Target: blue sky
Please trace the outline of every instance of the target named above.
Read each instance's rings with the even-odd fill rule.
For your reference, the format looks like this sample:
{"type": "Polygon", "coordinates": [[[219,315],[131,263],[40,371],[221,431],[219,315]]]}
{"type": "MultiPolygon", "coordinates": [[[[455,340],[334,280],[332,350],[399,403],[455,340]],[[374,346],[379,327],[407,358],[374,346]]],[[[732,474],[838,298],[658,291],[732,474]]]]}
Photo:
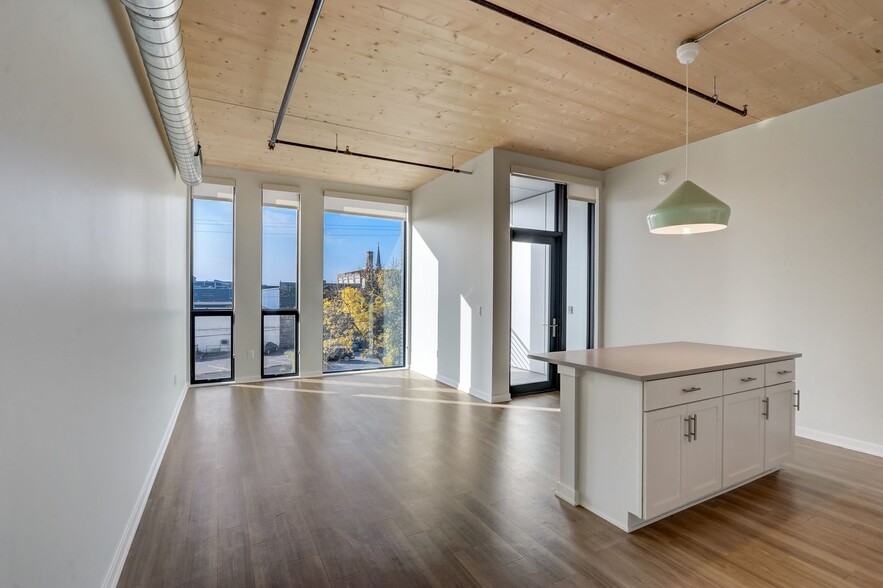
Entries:
{"type": "Polygon", "coordinates": [[[216,279],[228,281],[232,279],[233,239],[232,232],[233,202],[224,201],[193,199],[193,274],[197,280],[209,280],[216,279]]]}
{"type": "Polygon", "coordinates": [[[324,280],[336,284],[337,274],[363,268],[367,251],[376,252],[379,243],[381,253],[381,260],[384,268],[394,263],[401,266],[403,245],[402,234],[403,221],[326,212],[324,216],[324,280]]]}
{"type": "Polygon", "coordinates": [[[297,219],[298,211],[294,209],[271,207],[264,206],[263,211],[263,237],[262,248],[263,256],[262,275],[262,284],[276,285],[283,281],[288,282],[295,282],[297,271],[296,265],[297,255],[297,219]]]}
{"type": "MultiPolygon", "coordinates": [[[[363,268],[367,251],[376,251],[379,243],[383,265],[387,267],[393,263],[401,265],[403,254],[402,221],[333,213],[324,213],[324,279],[335,284],[337,274],[363,268]]],[[[210,200],[193,199],[193,273],[197,280],[231,280],[233,252],[232,226],[233,206],[231,202],[210,200]]],[[[297,210],[271,207],[263,207],[264,234],[263,238],[262,283],[275,285],[282,281],[294,281],[296,277],[297,243],[297,210]]]]}

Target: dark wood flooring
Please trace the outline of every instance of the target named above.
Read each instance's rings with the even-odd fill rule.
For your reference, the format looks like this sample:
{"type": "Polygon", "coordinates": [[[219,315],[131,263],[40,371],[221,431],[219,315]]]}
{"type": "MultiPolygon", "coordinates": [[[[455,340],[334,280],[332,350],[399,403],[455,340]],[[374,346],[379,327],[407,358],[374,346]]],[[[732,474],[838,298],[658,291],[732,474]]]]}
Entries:
{"type": "Polygon", "coordinates": [[[777,473],[628,535],[583,509],[571,507],[553,496],[558,470],[558,396],[551,394],[522,398],[500,407],[471,402],[468,396],[407,371],[190,389],[118,584],[123,587],[200,586],[744,586],[883,586],[883,460],[799,439],[794,462],[777,473]]]}

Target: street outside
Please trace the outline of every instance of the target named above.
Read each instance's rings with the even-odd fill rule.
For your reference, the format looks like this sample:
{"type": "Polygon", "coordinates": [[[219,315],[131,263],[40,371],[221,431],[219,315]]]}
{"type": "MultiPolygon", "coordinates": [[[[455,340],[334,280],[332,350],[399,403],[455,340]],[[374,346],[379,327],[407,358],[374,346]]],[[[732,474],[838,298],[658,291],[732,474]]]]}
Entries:
{"type": "Polygon", "coordinates": [[[344,359],[324,362],[324,372],[328,373],[335,372],[360,370],[377,369],[384,367],[383,363],[377,357],[365,357],[357,353],[352,359],[344,359]]]}
{"type": "MultiPolygon", "coordinates": [[[[230,359],[229,354],[205,354],[195,360],[196,379],[200,381],[211,381],[228,379],[230,375],[230,359]]],[[[323,362],[323,372],[330,373],[384,368],[383,363],[377,358],[364,356],[357,354],[351,359],[345,359],[323,362]]],[[[291,362],[283,353],[264,355],[264,375],[278,375],[291,373],[292,367],[291,362]]]]}

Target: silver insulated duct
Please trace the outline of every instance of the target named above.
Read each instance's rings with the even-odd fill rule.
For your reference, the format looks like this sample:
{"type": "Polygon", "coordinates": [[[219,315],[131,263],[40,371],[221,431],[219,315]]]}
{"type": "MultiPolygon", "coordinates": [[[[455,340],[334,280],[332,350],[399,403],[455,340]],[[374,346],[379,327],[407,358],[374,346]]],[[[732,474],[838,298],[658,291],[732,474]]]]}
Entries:
{"type": "Polygon", "coordinates": [[[184,56],[183,37],[178,15],[183,0],[121,0],[127,11],[167,136],[181,177],[185,183],[192,186],[200,183],[202,179],[202,160],[191,105],[188,80],[184,56]]]}

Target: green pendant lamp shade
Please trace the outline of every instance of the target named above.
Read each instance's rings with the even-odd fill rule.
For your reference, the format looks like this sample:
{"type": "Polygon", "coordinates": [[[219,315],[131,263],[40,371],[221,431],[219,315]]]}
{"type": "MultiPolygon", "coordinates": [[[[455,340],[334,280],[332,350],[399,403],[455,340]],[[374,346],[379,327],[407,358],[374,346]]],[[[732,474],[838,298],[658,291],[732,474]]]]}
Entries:
{"type": "Polygon", "coordinates": [[[689,180],[686,180],[646,216],[650,232],[656,234],[689,234],[716,231],[726,228],[729,221],[731,210],[729,206],[689,180]]]}

